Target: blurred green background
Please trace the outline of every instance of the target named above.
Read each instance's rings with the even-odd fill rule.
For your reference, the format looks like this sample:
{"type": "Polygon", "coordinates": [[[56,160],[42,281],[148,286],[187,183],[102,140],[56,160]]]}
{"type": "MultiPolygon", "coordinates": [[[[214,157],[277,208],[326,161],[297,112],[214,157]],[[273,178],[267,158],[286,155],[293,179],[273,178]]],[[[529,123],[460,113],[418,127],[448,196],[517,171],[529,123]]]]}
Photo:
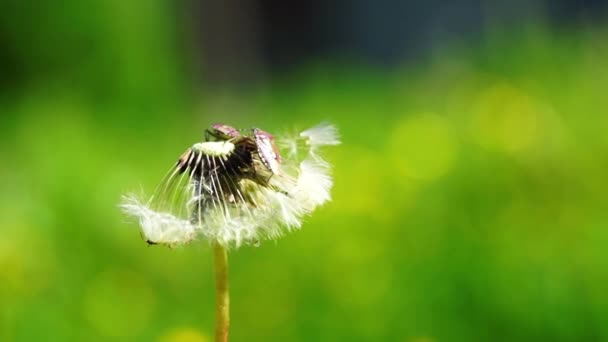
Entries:
{"type": "Polygon", "coordinates": [[[554,26],[539,10],[524,21],[503,25],[486,22],[480,35],[442,39],[438,47],[388,67],[337,54],[312,57],[280,71],[246,58],[234,64],[246,65],[250,73],[243,81],[229,72],[232,67],[211,63],[204,46],[226,38],[210,31],[200,43],[197,15],[191,15],[188,6],[167,1],[65,1],[60,3],[2,0],[0,8],[0,341],[210,341],[213,335],[214,291],[210,249],[205,241],[174,250],[144,244],[135,224],[121,214],[117,206],[123,193],[143,190],[149,194],[187,146],[202,139],[205,127],[219,121],[239,127],[258,126],[277,135],[326,120],[340,127],[344,144],[327,152],[335,168],[334,200],[306,220],[303,230],[257,248],[247,247],[231,253],[232,341],[608,341],[608,114],[608,32],[601,19],[554,26]]]}

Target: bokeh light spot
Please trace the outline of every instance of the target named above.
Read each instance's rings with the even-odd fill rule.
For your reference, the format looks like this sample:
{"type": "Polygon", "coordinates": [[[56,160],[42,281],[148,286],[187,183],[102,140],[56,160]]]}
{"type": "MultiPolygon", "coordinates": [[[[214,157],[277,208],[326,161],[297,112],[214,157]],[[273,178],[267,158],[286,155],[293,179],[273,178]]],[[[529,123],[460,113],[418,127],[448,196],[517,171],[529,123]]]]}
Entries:
{"type": "Polygon", "coordinates": [[[326,262],[326,284],[336,301],[349,310],[362,311],[366,312],[372,307],[380,307],[389,290],[392,282],[392,278],[389,267],[381,265],[385,256],[381,245],[377,243],[359,241],[353,238],[344,238],[340,245],[333,249],[326,262]],[[336,270],[340,270],[340,282],[336,278],[336,270]]]}
{"type": "Polygon", "coordinates": [[[158,342],[208,342],[212,340],[205,334],[193,328],[185,327],[181,327],[172,329],[165,333],[159,338],[158,342]]]}
{"type": "Polygon", "coordinates": [[[362,147],[344,146],[340,155],[343,159],[337,160],[335,170],[336,176],[335,187],[333,191],[334,202],[333,207],[351,214],[359,214],[373,217],[379,221],[385,221],[390,218],[391,213],[391,207],[387,205],[384,195],[387,186],[388,172],[386,169],[380,167],[385,161],[382,155],[369,149],[362,147]],[[353,191],[353,187],[356,187],[357,191],[353,191]]]}
{"type": "Polygon", "coordinates": [[[403,119],[394,129],[390,143],[390,155],[400,176],[422,180],[435,180],[447,173],[452,167],[456,156],[457,144],[448,121],[440,116],[434,114],[426,113],[403,119]]]}
{"type": "Polygon", "coordinates": [[[147,327],[148,323],[154,312],[156,304],[156,297],[151,287],[147,284],[142,276],[127,270],[112,269],[99,274],[92,282],[87,290],[85,300],[85,311],[86,317],[90,324],[101,334],[108,337],[124,337],[135,336],[147,327]]]}
{"type": "Polygon", "coordinates": [[[420,336],[422,337],[415,337],[405,341],[409,342],[435,342],[435,340],[429,337],[425,336],[420,336]]]}
{"type": "Polygon", "coordinates": [[[542,111],[544,110],[541,105],[528,95],[516,88],[507,84],[497,84],[481,92],[473,106],[471,121],[471,132],[475,141],[484,147],[498,149],[511,153],[520,153],[533,146],[538,139],[541,125],[542,111]]]}
{"type": "Polygon", "coordinates": [[[53,247],[49,241],[42,236],[31,234],[30,227],[26,225],[22,225],[5,228],[7,231],[0,233],[0,295],[5,294],[11,297],[18,296],[34,296],[52,285],[57,269],[57,262],[55,253],[53,247]]]}

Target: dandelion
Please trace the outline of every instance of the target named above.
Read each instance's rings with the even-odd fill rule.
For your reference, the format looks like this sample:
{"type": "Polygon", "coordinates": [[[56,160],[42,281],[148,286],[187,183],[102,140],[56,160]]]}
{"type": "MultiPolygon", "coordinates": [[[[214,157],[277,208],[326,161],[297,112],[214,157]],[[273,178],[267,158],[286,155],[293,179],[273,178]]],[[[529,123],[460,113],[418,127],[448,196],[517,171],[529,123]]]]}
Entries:
{"type": "Polygon", "coordinates": [[[144,201],[133,195],[124,196],[121,207],[124,212],[138,219],[142,234],[148,243],[170,246],[182,245],[200,239],[209,241],[214,247],[216,274],[217,305],[216,340],[226,342],[228,331],[228,305],[227,250],[245,245],[259,245],[262,241],[276,239],[291,231],[301,227],[303,218],[331,199],[330,191],[333,184],[330,164],[323,159],[320,151],[323,146],[340,144],[337,128],[328,124],[321,124],[297,135],[276,141],[273,135],[258,128],[239,130],[223,124],[215,124],[205,131],[205,141],[194,144],[185,151],[161,182],[152,196],[144,201]],[[278,145],[287,151],[286,158],[282,158],[278,145]]]}

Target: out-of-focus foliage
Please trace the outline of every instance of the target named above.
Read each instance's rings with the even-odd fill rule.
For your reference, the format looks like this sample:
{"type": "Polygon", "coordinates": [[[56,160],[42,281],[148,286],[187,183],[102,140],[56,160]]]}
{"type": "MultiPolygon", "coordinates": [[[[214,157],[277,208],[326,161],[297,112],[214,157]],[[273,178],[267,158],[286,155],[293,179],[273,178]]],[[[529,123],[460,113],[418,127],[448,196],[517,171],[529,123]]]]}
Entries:
{"type": "MultiPolygon", "coordinates": [[[[172,39],[172,13],[158,3],[133,9],[124,1],[92,1],[98,8],[76,5],[48,13],[38,7],[37,25],[50,25],[48,30],[20,25],[19,18],[2,11],[3,34],[13,50],[5,62],[17,60],[22,67],[12,75],[23,83],[2,82],[0,145],[0,341],[133,341],[210,341],[213,325],[213,283],[209,247],[201,243],[178,249],[148,247],[139,237],[135,223],[127,221],[116,208],[122,193],[144,189],[150,193],[185,148],[202,137],[203,128],[217,120],[244,127],[255,125],[275,133],[328,120],[341,127],[344,143],[327,155],[335,163],[334,201],[308,220],[303,230],[257,248],[244,248],[231,254],[232,334],[234,341],[588,341],[608,340],[608,195],[608,115],[608,39],[602,28],[556,32],[537,27],[495,32],[481,44],[438,51],[433,59],[391,73],[330,63],[307,67],[285,79],[253,86],[245,93],[220,98],[213,87],[199,94],[188,89],[177,42],[172,39]],[[65,18],[81,18],[72,27],[65,18]],[[71,73],[60,75],[44,66],[71,73]]],[[[3,6],[26,6],[18,1],[5,1],[3,6]]]]}

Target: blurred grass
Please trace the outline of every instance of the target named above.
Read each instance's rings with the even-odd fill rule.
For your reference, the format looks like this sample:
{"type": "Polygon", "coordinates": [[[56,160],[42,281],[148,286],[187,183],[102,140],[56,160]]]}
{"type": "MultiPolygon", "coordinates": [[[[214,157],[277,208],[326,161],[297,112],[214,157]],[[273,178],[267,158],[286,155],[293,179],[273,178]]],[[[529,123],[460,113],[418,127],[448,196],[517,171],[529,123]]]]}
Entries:
{"type": "Polygon", "coordinates": [[[200,99],[183,89],[175,56],[164,55],[148,61],[146,50],[155,44],[133,47],[129,35],[138,42],[167,26],[158,12],[155,21],[136,30],[126,22],[118,32],[99,35],[114,49],[106,53],[124,57],[117,70],[100,62],[81,69],[92,73],[83,79],[101,81],[80,89],[67,82],[52,85],[45,79],[21,87],[2,99],[0,223],[0,341],[74,340],[210,341],[213,324],[213,283],[209,248],[203,243],[173,250],[145,246],[132,222],[126,222],[116,207],[122,193],[142,188],[150,192],[185,147],[200,139],[204,128],[216,120],[243,127],[255,125],[275,133],[328,120],[340,126],[345,144],[327,153],[335,165],[334,201],[310,218],[301,231],[259,248],[245,248],[231,254],[232,334],[235,341],[539,341],[608,340],[608,311],[607,192],[608,141],[607,134],[608,41],[602,28],[556,32],[537,27],[495,32],[478,46],[455,46],[436,52],[428,62],[412,64],[394,72],[327,63],[308,66],[290,76],[259,85],[238,95],[209,88],[200,99]],[[112,41],[126,31],[120,45],[112,41]]]}

